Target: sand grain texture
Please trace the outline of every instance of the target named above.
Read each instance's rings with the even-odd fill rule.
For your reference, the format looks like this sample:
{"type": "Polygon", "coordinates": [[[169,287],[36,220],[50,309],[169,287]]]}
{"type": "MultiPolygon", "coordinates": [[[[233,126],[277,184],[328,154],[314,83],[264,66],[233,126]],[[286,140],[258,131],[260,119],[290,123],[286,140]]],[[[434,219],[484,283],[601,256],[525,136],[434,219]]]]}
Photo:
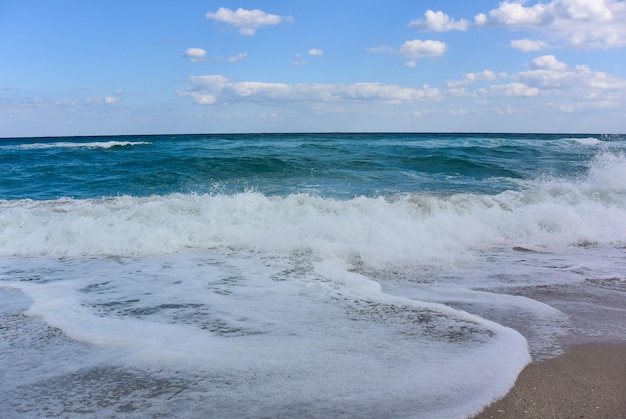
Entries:
{"type": "Polygon", "coordinates": [[[533,363],[523,370],[513,388],[504,398],[491,405],[478,415],[475,419],[498,418],[604,418],[617,419],[626,418],[626,344],[588,344],[575,346],[569,349],[564,355],[545,361],[533,363]]]}

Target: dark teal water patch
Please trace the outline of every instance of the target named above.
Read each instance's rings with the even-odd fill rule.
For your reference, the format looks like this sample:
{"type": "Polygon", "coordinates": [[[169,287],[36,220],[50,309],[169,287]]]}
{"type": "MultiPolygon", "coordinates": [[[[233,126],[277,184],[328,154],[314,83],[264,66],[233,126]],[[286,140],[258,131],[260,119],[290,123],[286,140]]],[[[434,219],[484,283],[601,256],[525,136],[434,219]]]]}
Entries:
{"type": "Polygon", "coordinates": [[[432,191],[496,193],[516,187],[520,180],[545,176],[562,177],[580,176],[588,169],[590,161],[604,148],[624,149],[624,136],[605,141],[601,135],[529,134],[357,134],[257,134],[38,138],[0,141],[0,199],[56,199],[60,197],[93,198],[122,195],[143,196],[177,193],[235,193],[250,190],[279,195],[303,192],[336,197],[365,196],[432,191]]]}

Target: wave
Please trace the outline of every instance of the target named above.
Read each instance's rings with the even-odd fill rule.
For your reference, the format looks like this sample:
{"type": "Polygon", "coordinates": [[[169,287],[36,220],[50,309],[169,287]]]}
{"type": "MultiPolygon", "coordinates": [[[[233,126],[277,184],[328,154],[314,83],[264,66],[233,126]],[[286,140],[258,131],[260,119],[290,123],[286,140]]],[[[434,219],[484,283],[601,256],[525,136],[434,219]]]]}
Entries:
{"type": "Polygon", "coordinates": [[[626,154],[622,153],[602,153],[595,156],[591,163],[587,182],[590,187],[597,189],[599,193],[602,191],[611,191],[617,193],[626,193],[626,154]]]}
{"type": "Polygon", "coordinates": [[[593,137],[589,137],[585,138],[565,138],[565,140],[577,143],[581,145],[595,146],[603,143],[603,141],[597,138],[593,137]]]}
{"type": "MultiPolygon", "coordinates": [[[[13,147],[18,149],[27,150],[62,148],[82,148],[105,149],[116,147],[134,146],[139,145],[151,144],[150,142],[138,141],[99,141],[94,142],[62,142],[21,144],[13,147]]],[[[9,146],[4,146],[3,148],[11,147],[9,146]]]]}
{"type": "Polygon", "coordinates": [[[132,256],[168,254],[191,248],[234,248],[268,252],[308,251],[320,256],[351,260],[358,258],[368,264],[403,264],[455,262],[470,257],[473,252],[496,246],[568,246],[592,243],[603,245],[626,243],[626,176],[615,177],[616,166],[622,171],[626,170],[623,157],[602,161],[584,182],[545,180],[524,191],[509,191],[495,195],[475,194],[460,194],[444,197],[433,194],[407,194],[391,198],[375,197],[359,197],[347,200],[327,198],[305,194],[294,194],[283,197],[269,196],[256,192],[211,195],[177,194],[141,198],[125,196],[96,199],[62,199],[47,201],[20,200],[0,201],[0,254],[6,256],[75,256],[79,255],[132,256]]]}

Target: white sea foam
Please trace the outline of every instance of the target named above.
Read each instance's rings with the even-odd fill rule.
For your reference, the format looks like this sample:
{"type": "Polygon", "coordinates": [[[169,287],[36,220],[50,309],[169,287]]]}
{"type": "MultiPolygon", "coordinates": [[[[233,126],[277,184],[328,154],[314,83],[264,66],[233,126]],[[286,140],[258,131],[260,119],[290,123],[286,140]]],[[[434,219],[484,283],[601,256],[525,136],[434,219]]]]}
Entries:
{"type": "Polygon", "coordinates": [[[176,194],[143,198],[123,196],[100,199],[39,201],[26,200],[0,201],[0,254],[6,256],[134,256],[168,254],[189,248],[228,247],[273,252],[311,251],[322,257],[335,257],[345,261],[357,257],[370,264],[437,263],[463,261],[474,251],[499,246],[533,245],[542,247],[575,245],[579,243],[626,243],[626,164],[624,156],[608,154],[598,158],[586,179],[565,181],[557,179],[538,181],[527,190],[506,192],[496,195],[460,194],[444,197],[425,194],[405,195],[392,199],[358,197],[347,201],[302,194],[274,197],[252,192],[229,195],[212,195],[176,194]]]}
{"type": "Polygon", "coordinates": [[[149,142],[137,141],[95,141],[90,142],[53,142],[35,143],[23,144],[15,146],[4,146],[1,148],[15,147],[23,150],[34,149],[70,148],[93,148],[108,149],[114,147],[120,147],[150,144],[149,142]]]}
{"type": "Polygon", "coordinates": [[[122,365],[165,365],[210,376],[223,373],[229,382],[249,381],[234,393],[232,386],[210,383],[211,398],[230,400],[234,409],[241,403],[254,403],[266,410],[284,398],[290,402],[321,403],[320,412],[349,403],[354,406],[383,404],[385,408],[411,415],[418,411],[431,417],[459,417],[475,411],[495,397],[502,395],[512,384],[518,372],[529,360],[525,339],[519,333],[474,315],[440,304],[385,293],[375,281],[348,270],[347,264],[301,260],[259,258],[247,252],[216,252],[208,254],[197,249],[183,254],[119,261],[110,259],[32,260],[23,262],[23,272],[39,272],[37,264],[42,262],[48,282],[5,282],[3,286],[16,287],[34,301],[27,314],[40,318],[75,339],[114,348],[122,365]],[[262,380],[248,378],[251,371],[262,380]]]}
{"type": "Polygon", "coordinates": [[[582,145],[591,146],[595,146],[603,143],[602,142],[602,141],[594,137],[588,137],[584,138],[567,138],[565,139],[582,145]]]}
{"type": "Polygon", "coordinates": [[[594,158],[589,174],[589,181],[590,187],[597,189],[599,193],[604,194],[607,192],[624,194],[626,191],[626,155],[622,153],[601,153],[594,158]]]}

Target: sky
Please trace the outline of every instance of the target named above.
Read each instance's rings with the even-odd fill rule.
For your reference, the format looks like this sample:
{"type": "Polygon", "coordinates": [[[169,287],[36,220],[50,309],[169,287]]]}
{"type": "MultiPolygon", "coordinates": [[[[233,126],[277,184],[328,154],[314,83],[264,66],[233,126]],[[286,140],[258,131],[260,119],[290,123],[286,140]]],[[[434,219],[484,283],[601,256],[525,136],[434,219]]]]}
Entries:
{"type": "Polygon", "coordinates": [[[624,0],[551,0],[535,1],[445,0],[337,0],[175,1],[119,0],[0,0],[0,137],[95,135],[259,132],[505,132],[626,133],[626,4],[624,0]]]}

